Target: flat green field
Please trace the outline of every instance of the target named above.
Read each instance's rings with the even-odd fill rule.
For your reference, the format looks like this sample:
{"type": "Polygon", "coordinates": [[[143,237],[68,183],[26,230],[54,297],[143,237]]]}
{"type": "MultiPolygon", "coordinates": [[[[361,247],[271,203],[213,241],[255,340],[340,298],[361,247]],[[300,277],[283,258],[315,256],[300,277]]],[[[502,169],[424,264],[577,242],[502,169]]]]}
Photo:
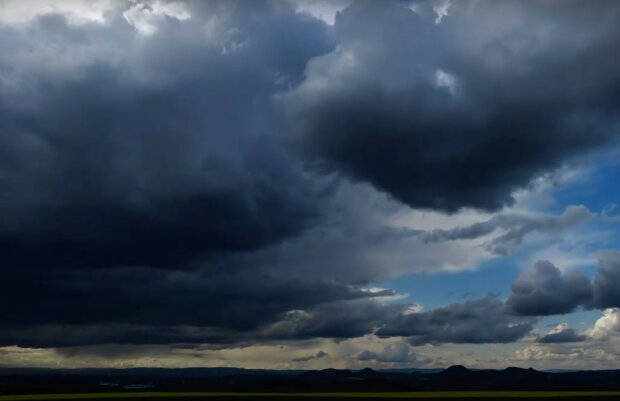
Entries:
{"type": "Polygon", "coordinates": [[[354,393],[348,392],[326,393],[233,393],[211,392],[133,392],[111,393],[84,393],[48,394],[0,395],[0,401],[71,400],[111,400],[120,401],[137,399],[164,399],[175,400],[183,398],[190,398],[194,401],[198,400],[219,401],[240,401],[276,399],[280,401],[290,401],[302,399],[306,401],[346,400],[363,399],[367,401],[387,399],[391,401],[412,399],[425,400],[423,399],[434,400],[467,399],[472,400],[481,399],[514,400],[525,399],[532,400],[546,400],[553,399],[557,400],[572,399],[581,401],[602,399],[609,400],[620,400],[620,391],[591,391],[587,392],[551,391],[452,391],[448,392],[374,392],[354,393]]]}

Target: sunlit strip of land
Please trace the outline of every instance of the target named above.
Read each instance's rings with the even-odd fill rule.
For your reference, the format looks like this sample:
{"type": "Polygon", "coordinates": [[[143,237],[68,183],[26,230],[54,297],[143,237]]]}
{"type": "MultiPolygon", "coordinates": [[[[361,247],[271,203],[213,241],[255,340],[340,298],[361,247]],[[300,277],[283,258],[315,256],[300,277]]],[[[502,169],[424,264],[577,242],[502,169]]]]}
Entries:
{"type": "Polygon", "coordinates": [[[429,392],[352,392],[308,393],[278,393],[256,392],[129,392],[107,393],[83,393],[49,394],[0,395],[0,401],[57,400],[76,400],[130,398],[176,398],[185,397],[189,398],[196,397],[204,398],[217,397],[239,397],[268,398],[277,397],[300,398],[304,397],[321,398],[387,398],[436,399],[457,398],[553,398],[576,397],[602,397],[613,396],[620,397],[620,391],[435,391],[429,392]]]}

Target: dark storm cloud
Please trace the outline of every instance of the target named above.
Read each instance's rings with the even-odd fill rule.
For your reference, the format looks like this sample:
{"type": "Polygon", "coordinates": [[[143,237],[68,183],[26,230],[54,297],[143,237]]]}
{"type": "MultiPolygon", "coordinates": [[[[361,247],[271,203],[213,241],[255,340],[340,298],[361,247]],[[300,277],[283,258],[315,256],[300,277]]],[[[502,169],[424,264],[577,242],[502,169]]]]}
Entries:
{"type": "Polygon", "coordinates": [[[377,331],[377,335],[385,337],[394,336],[403,336],[408,337],[409,342],[415,345],[441,343],[505,343],[517,341],[532,330],[535,319],[513,316],[502,300],[494,296],[488,296],[483,298],[466,302],[462,304],[453,304],[426,312],[405,314],[402,313],[377,331]]]}
{"type": "Polygon", "coordinates": [[[338,301],[316,305],[317,306],[304,310],[292,310],[285,314],[282,319],[266,328],[262,334],[270,338],[289,339],[302,339],[319,337],[326,338],[348,338],[359,337],[370,333],[384,324],[384,322],[397,316],[407,306],[403,305],[385,305],[369,299],[338,301]]]}
{"type": "Polygon", "coordinates": [[[155,37],[139,38],[118,14],[105,34],[99,26],[70,26],[61,16],[43,16],[26,31],[3,27],[3,41],[14,40],[19,44],[0,55],[0,66],[6,69],[0,88],[0,153],[0,206],[7,217],[0,224],[0,248],[4,265],[12,268],[33,267],[105,267],[117,265],[143,265],[173,268],[182,267],[200,255],[260,248],[297,234],[314,222],[317,215],[317,195],[312,183],[303,176],[299,164],[288,156],[278,141],[283,134],[269,99],[285,83],[289,85],[300,79],[306,60],[330,49],[323,24],[294,14],[292,9],[267,2],[244,3],[217,14],[224,26],[212,28],[214,39],[206,40],[202,23],[226,4],[213,2],[208,5],[195,3],[194,18],[178,25],[162,25],[155,37]],[[29,61],[22,49],[34,46],[39,49],[29,61]],[[235,36],[220,38],[231,26],[236,27],[235,36]],[[230,41],[239,41],[238,49],[225,51],[230,41]],[[59,64],[49,68],[27,62],[59,64]],[[45,55],[56,50],[57,54],[49,61],[45,55]],[[85,54],[91,58],[72,60],[85,54]]]}
{"type": "Polygon", "coordinates": [[[335,301],[310,307],[304,310],[297,309],[279,313],[272,309],[272,314],[267,317],[265,309],[269,306],[251,307],[251,302],[260,302],[261,300],[246,299],[248,308],[243,316],[249,320],[242,325],[219,315],[229,311],[239,315],[240,311],[222,304],[213,319],[220,318],[216,326],[195,326],[187,324],[176,324],[164,321],[157,325],[104,322],[97,324],[50,324],[4,325],[0,335],[0,346],[9,345],[16,345],[24,347],[56,347],[85,346],[101,344],[207,344],[211,347],[236,347],[252,344],[288,340],[299,340],[313,338],[331,338],[342,339],[358,337],[371,333],[374,329],[383,323],[383,319],[396,315],[402,306],[387,307],[371,300],[345,301],[335,301]],[[252,312],[262,314],[262,321],[252,316],[252,312]]]}
{"type": "Polygon", "coordinates": [[[39,272],[35,282],[28,272],[22,274],[16,273],[5,279],[0,285],[0,302],[14,306],[0,310],[0,320],[5,325],[57,324],[96,324],[113,323],[151,325],[176,325],[217,326],[240,330],[249,330],[277,319],[279,315],[295,309],[304,309],[328,302],[365,299],[394,294],[390,289],[380,292],[370,292],[339,283],[314,280],[302,280],[266,275],[251,269],[239,271],[222,266],[221,270],[190,272],[172,272],[154,269],[79,270],[47,271],[39,272]],[[31,292],[24,292],[23,288],[30,288],[31,292]]]}
{"type": "MultiPolygon", "coordinates": [[[[42,293],[37,297],[8,292],[2,302],[12,302],[16,309],[2,314],[3,329],[0,333],[0,345],[17,345],[25,347],[65,347],[104,344],[208,344],[219,347],[236,347],[253,343],[320,338],[347,339],[374,333],[382,337],[404,336],[412,345],[450,343],[503,343],[515,341],[531,331],[536,319],[512,315],[504,302],[492,296],[419,313],[409,313],[408,305],[380,303],[377,299],[395,294],[388,290],[371,292],[327,283],[282,281],[275,277],[261,277],[251,276],[244,278],[213,274],[203,277],[157,270],[153,272],[126,272],[119,285],[111,286],[107,279],[118,279],[122,269],[116,269],[107,278],[99,271],[90,272],[98,275],[94,281],[74,276],[74,282],[65,282],[71,275],[57,278],[65,285],[44,284],[33,288],[42,293]],[[92,282],[100,282],[99,290],[92,282]],[[157,278],[158,274],[171,276],[157,278]]],[[[383,360],[397,351],[392,350],[384,355],[383,360]]]]}
{"type": "Polygon", "coordinates": [[[369,291],[336,282],[273,276],[256,269],[220,265],[212,268],[192,271],[176,271],[148,268],[82,269],[54,269],[38,271],[35,281],[30,270],[16,271],[0,282],[0,303],[11,306],[0,311],[0,345],[16,345],[34,347],[57,347],[104,344],[139,344],[204,343],[229,346],[279,339],[309,338],[314,336],[347,338],[364,335],[380,324],[391,309],[400,310],[401,306],[384,307],[373,299],[394,295],[393,290],[369,291]]]}
{"type": "Polygon", "coordinates": [[[360,1],[343,11],[337,20],[335,29],[338,46],[333,52],[312,61],[307,69],[305,82],[282,97],[301,132],[300,145],[307,157],[326,169],[340,172],[355,180],[368,181],[411,206],[453,211],[466,206],[493,209],[511,203],[513,190],[528,184],[536,175],[559,166],[574,156],[617,138],[620,77],[620,64],[607,56],[620,50],[618,14],[620,7],[616,1],[597,2],[596,7],[582,1],[524,3],[501,1],[454,1],[441,25],[393,2],[360,1]]]}
{"type": "Polygon", "coordinates": [[[532,316],[550,315],[570,313],[579,306],[588,309],[600,309],[620,307],[620,252],[602,252],[598,257],[599,261],[597,272],[592,280],[578,272],[562,272],[548,261],[538,261],[531,270],[524,272],[512,285],[512,295],[506,302],[514,314],[532,316]]]}
{"type": "Polygon", "coordinates": [[[512,285],[512,294],[507,303],[516,314],[533,316],[571,313],[578,306],[590,300],[592,295],[592,288],[589,278],[578,272],[573,272],[562,274],[559,269],[547,261],[538,261],[532,269],[522,274],[512,285]]]}
{"type": "Polygon", "coordinates": [[[620,307],[620,252],[606,252],[599,255],[599,267],[596,275],[593,280],[593,298],[590,306],[601,308],[620,307]]]}
{"type": "Polygon", "coordinates": [[[188,326],[169,326],[159,325],[155,326],[127,324],[107,324],[77,325],[57,324],[30,326],[3,326],[0,336],[0,346],[13,345],[24,347],[46,348],[87,347],[103,344],[122,345],[148,345],[186,343],[190,344],[213,343],[231,346],[240,344],[243,339],[235,332],[223,329],[188,326]]]}

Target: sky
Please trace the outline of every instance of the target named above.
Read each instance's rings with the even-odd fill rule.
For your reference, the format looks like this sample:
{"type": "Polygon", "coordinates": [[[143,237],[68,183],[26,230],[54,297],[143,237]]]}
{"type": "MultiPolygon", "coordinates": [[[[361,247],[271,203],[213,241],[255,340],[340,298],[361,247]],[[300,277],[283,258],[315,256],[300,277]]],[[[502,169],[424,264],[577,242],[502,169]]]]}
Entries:
{"type": "Polygon", "coordinates": [[[0,344],[0,367],[236,367],[273,369],[372,368],[441,368],[460,363],[472,368],[601,369],[617,367],[620,350],[620,142],[620,31],[619,1],[430,0],[426,1],[318,0],[174,0],[0,0],[0,8],[0,344]]]}

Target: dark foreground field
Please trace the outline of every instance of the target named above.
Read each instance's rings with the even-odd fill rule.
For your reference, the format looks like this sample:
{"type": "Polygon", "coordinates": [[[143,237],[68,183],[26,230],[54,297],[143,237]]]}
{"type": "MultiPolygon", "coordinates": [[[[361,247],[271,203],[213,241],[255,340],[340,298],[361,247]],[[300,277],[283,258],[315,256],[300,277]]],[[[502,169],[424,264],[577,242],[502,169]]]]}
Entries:
{"type": "Polygon", "coordinates": [[[524,400],[620,400],[620,370],[555,372],[542,372],[531,369],[509,368],[502,370],[471,370],[461,366],[454,366],[441,371],[376,371],[369,369],[357,370],[285,371],[249,370],[229,368],[193,369],[129,369],[45,370],[0,370],[0,401],[109,400],[121,401],[158,399],[164,401],[234,401],[271,400],[284,401],[301,400],[305,401],[388,400],[453,400],[457,399],[524,400]]]}
{"type": "Polygon", "coordinates": [[[264,401],[270,400],[287,401],[343,401],[360,399],[365,401],[380,400],[386,401],[411,400],[432,400],[436,401],[447,400],[496,400],[509,401],[524,400],[533,401],[566,400],[583,401],[606,400],[620,400],[620,392],[592,392],[512,391],[473,391],[457,392],[451,391],[449,392],[417,392],[397,393],[393,392],[377,393],[286,393],[207,393],[199,392],[187,393],[148,392],[114,393],[60,394],[38,394],[0,395],[0,401],[58,401],[62,400],[81,401],[89,401],[93,400],[102,401],[133,401],[154,399],[164,401],[182,400],[191,401],[251,401],[255,400],[264,401]]]}

